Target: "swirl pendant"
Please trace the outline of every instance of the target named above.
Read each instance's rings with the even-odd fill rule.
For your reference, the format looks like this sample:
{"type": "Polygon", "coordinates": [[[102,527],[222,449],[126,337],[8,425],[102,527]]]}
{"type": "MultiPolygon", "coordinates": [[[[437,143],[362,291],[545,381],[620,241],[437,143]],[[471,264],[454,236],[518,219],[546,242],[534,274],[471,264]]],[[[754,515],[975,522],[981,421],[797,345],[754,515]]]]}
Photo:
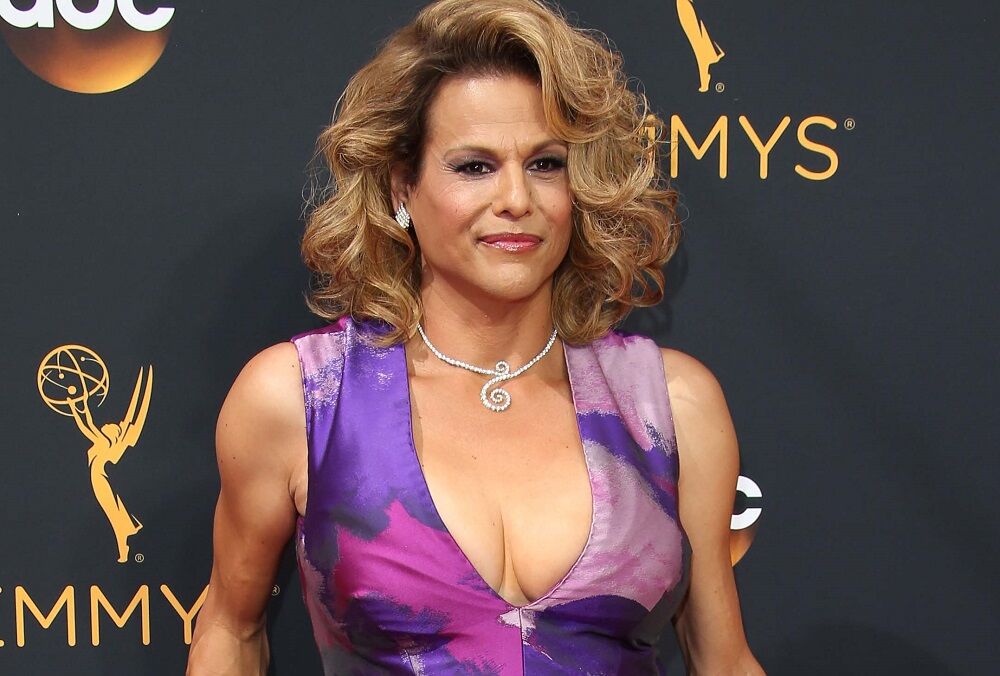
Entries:
{"type": "Polygon", "coordinates": [[[495,412],[501,412],[509,407],[511,402],[511,396],[508,391],[500,387],[492,387],[506,380],[510,379],[509,370],[509,363],[500,360],[493,371],[498,374],[485,383],[481,391],[481,401],[485,407],[495,412]]]}
{"type": "Polygon", "coordinates": [[[498,361],[494,369],[487,369],[475,366],[447,356],[442,353],[430,342],[419,322],[417,328],[423,340],[429,349],[441,360],[452,365],[481,374],[491,376],[481,389],[481,403],[488,409],[495,412],[501,412],[509,408],[511,401],[511,394],[499,384],[518,376],[540,360],[551,348],[557,336],[557,330],[554,329],[545,347],[537,355],[516,371],[511,372],[509,364],[505,361],[498,361]]]}

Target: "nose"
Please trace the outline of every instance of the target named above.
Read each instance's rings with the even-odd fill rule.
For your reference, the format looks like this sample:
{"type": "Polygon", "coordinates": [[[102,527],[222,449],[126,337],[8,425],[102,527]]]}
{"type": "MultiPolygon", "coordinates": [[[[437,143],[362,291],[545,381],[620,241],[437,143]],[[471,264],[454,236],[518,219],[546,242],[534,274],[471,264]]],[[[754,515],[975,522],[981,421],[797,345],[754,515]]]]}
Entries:
{"type": "Polygon", "coordinates": [[[501,216],[505,213],[514,218],[520,218],[530,211],[531,203],[531,190],[521,166],[507,166],[498,172],[495,197],[493,201],[493,210],[496,216],[501,216]]]}

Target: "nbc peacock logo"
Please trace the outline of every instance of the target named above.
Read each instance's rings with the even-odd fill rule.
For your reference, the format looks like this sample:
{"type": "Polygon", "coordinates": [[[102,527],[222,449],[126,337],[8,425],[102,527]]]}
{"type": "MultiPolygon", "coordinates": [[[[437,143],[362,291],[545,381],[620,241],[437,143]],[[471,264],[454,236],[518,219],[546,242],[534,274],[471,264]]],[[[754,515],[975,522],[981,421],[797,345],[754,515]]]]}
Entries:
{"type": "Polygon", "coordinates": [[[135,0],[33,0],[0,0],[0,33],[10,50],[28,70],[52,85],[75,93],[96,94],[116,91],[133,84],[149,72],[162,56],[168,40],[175,9],[142,1],[143,9],[137,9],[135,0]]]}

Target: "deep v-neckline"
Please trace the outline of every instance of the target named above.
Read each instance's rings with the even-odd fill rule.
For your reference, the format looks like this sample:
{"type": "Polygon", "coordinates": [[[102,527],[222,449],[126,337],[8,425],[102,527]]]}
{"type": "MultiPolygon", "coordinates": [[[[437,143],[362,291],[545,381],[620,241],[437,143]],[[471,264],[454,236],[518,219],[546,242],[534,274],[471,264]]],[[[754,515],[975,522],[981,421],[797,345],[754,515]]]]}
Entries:
{"type": "MultiPolygon", "coordinates": [[[[587,539],[574,562],[561,578],[549,589],[539,597],[525,604],[515,604],[506,599],[488,583],[456,540],[442,518],[432,495],[417,453],[413,430],[413,422],[412,397],[404,343],[397,343],[396,348],[401,370],[403,375],[402,381],[405,391],[406,436],[408,440],[409,451],[406,455],[408,461],[414,463],[419,485],[418,489],[428,504],[442,531],[445,535],[449,546],[458,554],[476,580],[495,598],[513,609],[528,609],[543,602],[561,589],[588,553],[594,532],[594,526],[597,521],[595,491],[593,473],[594,469],[584,447],[583,452],[591,497],[591,517],[587,539]]],[[[560,339],[567,371],[577,430],[581,446],[584,445],[583,424],[568,349],[565,343],[560,339]]]]}

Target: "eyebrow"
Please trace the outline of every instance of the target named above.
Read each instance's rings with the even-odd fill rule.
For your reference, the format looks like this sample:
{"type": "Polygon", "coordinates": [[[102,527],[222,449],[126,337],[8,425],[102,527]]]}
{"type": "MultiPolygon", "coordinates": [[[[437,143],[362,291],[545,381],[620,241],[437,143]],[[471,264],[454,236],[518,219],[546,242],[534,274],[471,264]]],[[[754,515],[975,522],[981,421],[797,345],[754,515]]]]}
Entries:
{"type": "MultiPolygon", "coordinates": [[[[495,154],[493,150],[484,146],[472,145],[463,145],[448,149],[445,154],[454,152],[463,151],[467,152],[469,151],[487,154],[495,154]]],[[[567,143],[559,139],[549,138],[535,144],[530,150],[528,154],[533,154],[550,145],[558,145],[567,149],[567,143]]]]}

